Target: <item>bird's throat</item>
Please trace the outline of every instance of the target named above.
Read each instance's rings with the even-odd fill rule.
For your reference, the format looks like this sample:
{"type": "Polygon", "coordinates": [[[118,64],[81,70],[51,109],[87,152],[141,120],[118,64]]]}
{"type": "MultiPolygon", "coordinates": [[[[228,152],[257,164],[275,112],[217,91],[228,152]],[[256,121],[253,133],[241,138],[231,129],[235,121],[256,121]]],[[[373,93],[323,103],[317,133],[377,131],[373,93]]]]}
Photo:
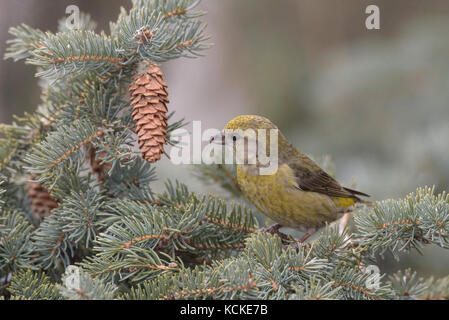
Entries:
{"type": "Polygon", "coordinates": [[[260,175],[260,170],[258,166],[254,164],[239,164],[241,165],[237,165],[237,170],[239,170],[247,175],[256,176],[260,175]]]}

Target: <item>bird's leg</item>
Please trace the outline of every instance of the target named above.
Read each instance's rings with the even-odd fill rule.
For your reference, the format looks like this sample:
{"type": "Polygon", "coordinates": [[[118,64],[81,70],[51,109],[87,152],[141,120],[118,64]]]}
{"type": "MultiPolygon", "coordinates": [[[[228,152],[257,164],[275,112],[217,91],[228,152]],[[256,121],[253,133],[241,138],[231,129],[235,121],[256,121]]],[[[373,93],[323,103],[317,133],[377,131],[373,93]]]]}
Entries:
{"type": "Polygon", "coordinates": [[[263,233],[267,233],[274,234],[279,232],[279,230],[282,226],[280,224],[276,223],[268,227],[261,229],[262,234],[263,233]]]}
{"type": "Polygon", "coordinates": [[[279,231],[279,229],[283,226],[277,223],[265,228],[261,229],[260,232],[264,233],[277,234],[281,239],[286,240],[288,239],[288,236],[285,234],[279,231]]]}
{"type": "Polygon", "coordinates": [[[313,234],[311,233],[306,233],[298,242],[302,244],[303,243],[313,234]]]}
{"type": "Polygon", "coordinates": [[[288,245],[283,246],[284,249],[290,248],[295,249],[299,249],[300,244],[301,245],[303,246],[305,245],[304,243],[313,233],[308,232],[300,239],[296,239],[295,237],[295,242],[292,243],[288,245]]]}

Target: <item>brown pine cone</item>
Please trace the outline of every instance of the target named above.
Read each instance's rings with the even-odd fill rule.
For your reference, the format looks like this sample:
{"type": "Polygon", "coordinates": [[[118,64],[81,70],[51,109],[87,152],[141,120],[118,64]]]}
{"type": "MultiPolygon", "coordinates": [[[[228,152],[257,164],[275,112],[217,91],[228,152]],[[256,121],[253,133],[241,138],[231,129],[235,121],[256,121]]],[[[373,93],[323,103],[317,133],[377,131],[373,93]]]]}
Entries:
{"type": "Polygon", "coordinates": [[[167,98],[168,95],[166,90],[167,86],[163,79],[163,74],[160,68],[155,64],[145,61],[145,71],[142,73],[137,72],[133,77],[129,90],[131,98],[131,104],[133,107],[132,117],[136,125],[135,131],[138,136],[138,141],[141,152],[144,159],[149,162],[154,162],[160,159],[164,149],[164,144],[166,143],[167,111],[166,105],[169,101],[167,98]]]}
{"type": "Polygon", "coordinates": [[[98,179],[100,182],[104,182],[105,178],[105,172],[111,169],[111,163],[105,163],[101,164],[101,158],[106,154],[102,153],[100,153],[97,157],[97,151],[94,146],[90,145],[92,146],[87,146],[87,148],[90,148],[87,156],[91,166],[92,170],[95,174],[97,174],[98,179]]]}
{"type": "MultiPolygon", "coordinates": [[[[50,194],[40,183],[34,182],[28,182],[28,196],[31,200],[31,204],[35,218],[37,219],[41,219],[49,215],[51,211],[55,208],[57,208],[59,204],[57,202],[50,194]]],[[[30,178],[32,181],[33,177],[30,178]]]]}

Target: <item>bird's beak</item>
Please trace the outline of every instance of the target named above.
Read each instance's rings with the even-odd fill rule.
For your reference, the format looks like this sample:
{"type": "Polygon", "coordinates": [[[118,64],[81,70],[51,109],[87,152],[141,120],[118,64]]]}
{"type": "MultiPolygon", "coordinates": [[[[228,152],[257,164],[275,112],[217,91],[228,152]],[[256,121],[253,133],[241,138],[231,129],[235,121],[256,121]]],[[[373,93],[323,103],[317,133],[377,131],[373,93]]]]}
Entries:
{"type": "Polygon", "coordinates": [[[223,145],[225,144],[225,136],[220,133],[210,138],[210,143],[213,143],[223,145]]]}

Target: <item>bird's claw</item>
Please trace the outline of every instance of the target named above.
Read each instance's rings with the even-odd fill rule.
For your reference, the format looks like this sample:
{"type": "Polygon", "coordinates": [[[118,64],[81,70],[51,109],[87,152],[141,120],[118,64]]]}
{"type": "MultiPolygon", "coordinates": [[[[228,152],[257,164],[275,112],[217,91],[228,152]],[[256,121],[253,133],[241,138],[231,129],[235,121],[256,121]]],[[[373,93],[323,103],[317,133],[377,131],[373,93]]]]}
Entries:
{"type": "Polygon", "coordinates": [[[259,231],[263,233],[277,234],[282,226],[279,224],[274,224],[270,226],[262,229],[259,231]]]}
{"type": "Polygon", "coordinates": [[[311,235],[310,233],[306,233],[301,239],[298,239],[294,238],[294,242],[283,246],[283,249],[288,249],[290,248],[295,250],[299,249],[300,245],[303,246],[307,245],[304,243],[311,235]]]}
{"type": "Polygon", "coordinates": [[[266,228],[261,229],[260,232],[265,233],[275,234],[279,236],[282,240],[288,240],[289,238],[287,235],[279,231],[279,230],[282,226],[279,224],[274,224],[266,228]]]}
{"type": "Polygon", "coordinates": [[[300,245],[304,245],[304,243],[311,235],[311,233],[307,233],[300,239],[298,239],[290,237],[286,234],[279,231],[279,229],[283,226],[279,224],[274,224],[270,226],[262,229],[261,228],[260,232],[265,233],[275,234],[279,236],[283,241],[290,242],[289,244],[283,246],[284,249],[290,248],[294,249],[298,249],[300,245]]]}

